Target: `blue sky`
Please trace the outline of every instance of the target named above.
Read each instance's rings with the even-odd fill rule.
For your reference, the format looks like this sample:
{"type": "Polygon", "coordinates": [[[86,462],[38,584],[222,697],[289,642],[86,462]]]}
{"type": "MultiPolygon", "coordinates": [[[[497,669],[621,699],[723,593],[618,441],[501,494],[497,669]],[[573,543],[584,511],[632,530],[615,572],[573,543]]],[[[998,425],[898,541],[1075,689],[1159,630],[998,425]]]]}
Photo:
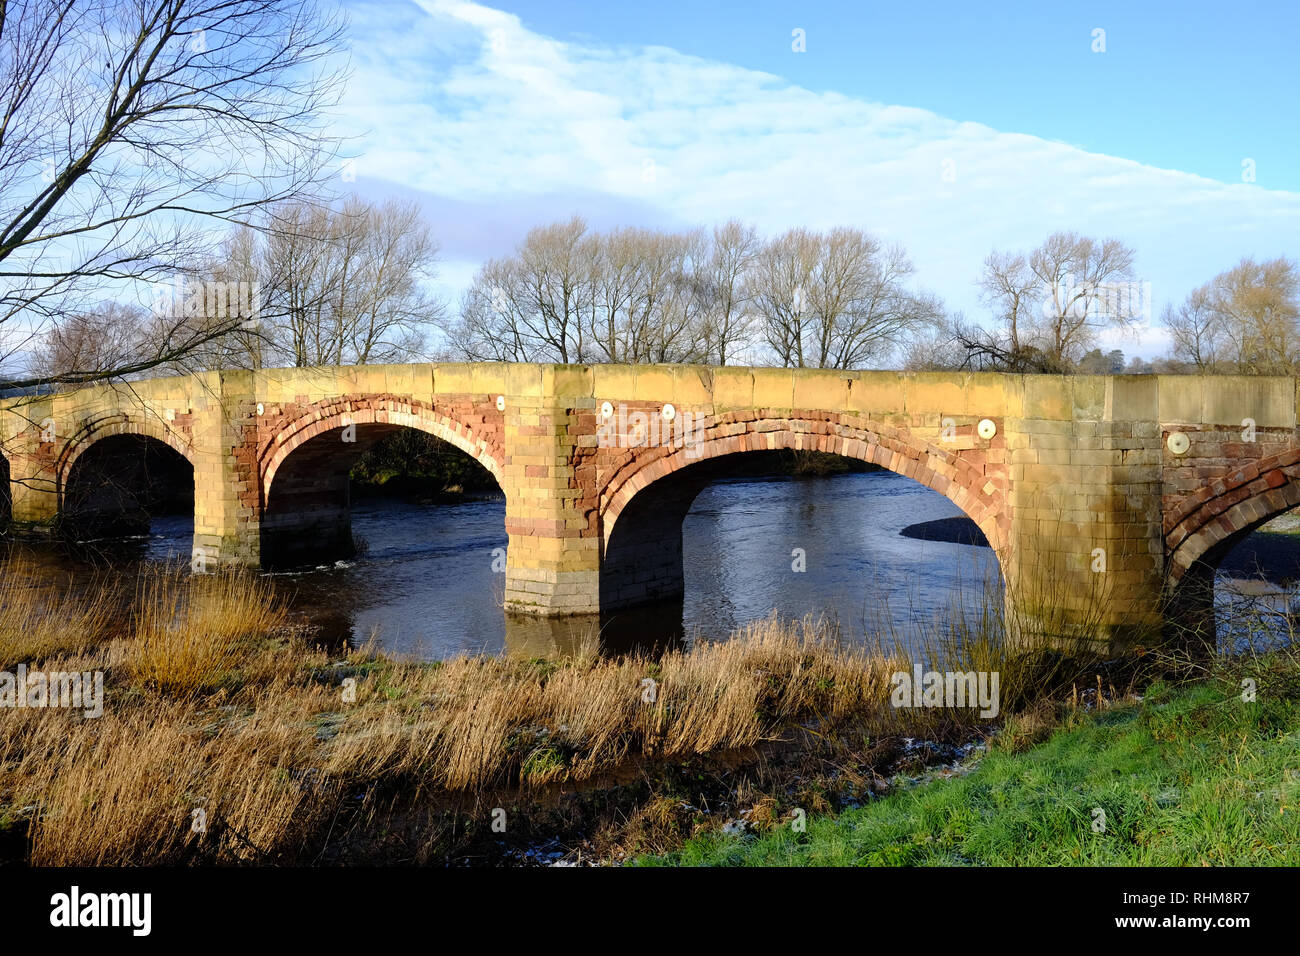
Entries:
{"type": "Polygon", "coordinates": [[[495,5],[519,16],[527,28],[558,38],[628,45],[654,45],[775,74],[814,91],[833,91],[868,100],[923,108],[950,118],[1072,143],[1086,149],[1229,182],[1239,182],[1243,157],[1256,159],[1259,183],[1276,189],[1300,190],[1300,73],[1295,45],[1300,38],[1300,3],[1147,2],[885,3],[704,3],[700,2],[610,3],[549,0],[495,5]],[[797,27],[805,30],[807,52],[797,56],[790,50],[790,32],[797,27]],[[1092,51],[1092,30],[1105,29],[1105,54],[1092,51]]]}
{"type": "Polygon", "coordinates": [[[1156,314],[1132,333],[1103,343],[1149,357],[1165,349],[1158,311],[1245,255],[1300,257],[1300,70],[1294,62],[1300,4],[1003,3],[993,13],[968,4],[590,3],[573,0],[482,5],[452,0],[350,0],[353,69],[340,127],[355,134],[356,188],[369,195],[408,194],[422,201],[444,246],[440,291],[454,301],[486,257],[507,253],[531,226],[580,212],[597,227],[630,224],[680,228],[740,217],[770,234],[794,226],[855,225],[905,246],[917,267],[915,282],[973,318],[982,317],[973,285],[982,259],[993,248],[1029,250],[1058,228],[1120,238],[1136,248],[1139,278],[1151,282],[1156,314]],[[806,53],[791,50],[795,29],[804,30],[806,53]],[[1097,28],[1105,31],[1105,52],[1093,52],[1097,28]],[[1254,182],[1242,181],[1245,160],[1253,161],[1254,182]]]}

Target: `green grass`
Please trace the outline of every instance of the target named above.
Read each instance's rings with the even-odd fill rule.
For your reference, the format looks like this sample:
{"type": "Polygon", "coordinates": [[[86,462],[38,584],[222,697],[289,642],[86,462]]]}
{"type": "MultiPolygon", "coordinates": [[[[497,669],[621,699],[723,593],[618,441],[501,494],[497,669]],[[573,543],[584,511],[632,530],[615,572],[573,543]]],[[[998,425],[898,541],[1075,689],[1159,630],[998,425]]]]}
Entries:
{"type": "Polygon", "coordinates": [[[697,836],[672,855],[636,860],[639,865],[835,865],[1297,865],[1300,861],[1300,702],[1291,679],[1269,682],[1261,678],[1256,702],[1243,702],[1237,678],[1226,678],[1179,689],[1156,685],[1141,702],[1070,720],[1046,741],[1019,754],[993,748],[970,774],[897,791],[860,809],[808,820],[806,833],[794,833],[788,823],[760,836],[697,836]],[[1105,811],[1105,832],[1093,832],[1094,809],[1105,811]]]}

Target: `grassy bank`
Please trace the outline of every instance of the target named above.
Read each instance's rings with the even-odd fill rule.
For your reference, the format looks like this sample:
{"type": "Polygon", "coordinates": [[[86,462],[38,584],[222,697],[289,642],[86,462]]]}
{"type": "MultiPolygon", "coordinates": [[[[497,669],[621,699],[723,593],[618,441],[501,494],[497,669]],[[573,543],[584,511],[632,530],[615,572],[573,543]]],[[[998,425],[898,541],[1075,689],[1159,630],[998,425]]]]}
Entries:
{"type": "Polygon", "coordinates": [[[805,832],[796,832],[785,820],[761,833],[735,836],[711,833],[691,838],[679,852],[639,861],[649,865],[1158,865],[1295,865],[1300,862],[1300,663],[1292,651],[1220,665],[1204,680],[1180,688],[1157,682],[1138,700],[1084,710],[1063,702],[1053,712],[1035,711],[1012,719],[971,772],[896,790],[860,809],[809,819],[805,832]],[[1243,701],[1243,679],[1255,681],[1256,699],[1243,701]]]}

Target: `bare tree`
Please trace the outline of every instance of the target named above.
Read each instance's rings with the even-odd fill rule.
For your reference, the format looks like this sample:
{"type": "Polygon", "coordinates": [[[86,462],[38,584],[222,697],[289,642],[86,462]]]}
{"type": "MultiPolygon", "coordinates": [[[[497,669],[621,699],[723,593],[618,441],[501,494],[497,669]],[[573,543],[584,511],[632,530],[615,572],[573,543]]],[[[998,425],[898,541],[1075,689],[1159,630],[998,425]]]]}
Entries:
{"type": "Polygon", "coordinates": [[[409,361],[422,353],[428,331],[444,316],[444,305],[426,292],[421,284],[434,278],[439,247],[416,203],[391,200],[364,209],[360,274],[350,280],[354,293],[354,303],[348,312],[350,356],[358,363],[409,361]]]}
{"type": "Polygon", "coordinates": [[[1192,291],[1180,306],[1167,305],[1162,315],[1162,323],[1170,333],[1173,357],[1191,364],[1201,374],[1213,372],[1222,367],[1228,359],[1228,338],[1222,322],[1211,306],[1211,290],[1208,284],[1192,291]]]}
{"type": "Polygon", "coordinates": [[[456,357],[472,361],[506,361],[511,362],[550,361],[554,358],[527,331],[526,315],[529,308],[518,261],[511,259],[489,261],[481,268],[474,283],[464,294],[458,319],[447,331],[447,339],[456,357]]]}
{"type": "Polygon", "coordinates": [[[1192,292],[1177,309],[1167,308],[1162,318],[1172,337],[1171,361],[1185,363],[1201,372],[1234,371],[1255,374],[1293,374],[1300,365],[1300,269],[1295,261],[1282,257],[1260,262],[1248,257],[1192,292]]]}
{"type": "Polygon", "coordinates": [[[1007,351],[1014,354],[1022,350],[1022,332],[1032,331],[1033,321],[1032,309],[1041,306],[1041,297],[1036,295],[1037,279],[1023,255],[993,251],[985,260],[978,284],[982,303],[990,308],[996,321],[1005,334],[1007,351]]]}
{"type": "Polygon", "coordinates": [[[645,363],[697,362],[703,359],[704,351],[700,344],[699,323],[708,305],[707,293],[696,272],[706,255],[704,235],[700,232],[666,233],[649,230],[630,230],[624,233],[632,254],[640,264],[629,305],[623,345],[625,361],[645,363]]]}
{"type": "MultiPolygon", "coordinates": [[[[338,207],[293,200],[272,207],[262,232],[241,226],[229,236],[217,255],[198,269],[220,285],[245,283],[257,289],[258,313],[190,355],[184,365],[189,368],[262,367],[269,362],[308,366],[404,361],[422,354],[426,335],[443,314],[443,306],[425,290],[424,283],[435,276],[438,246],[416,204],[392,200],[377,205],[351,196],[338,207]]],[[[196,322],[194,328],[224,321],[206,316],[196,322]]]]}
{"type": "Polygon", "coordinates": [[[1063,373],[1073,370],[1106,325],[1127,325],[1134,316],[1133,251],[1114,238],[1099,241],[1067,231],[1053,234],[1028,255],[994,251],[985,260],[977,282],[982,303],[992,311],[994,326],[963,325],[952,330],[953,336],[969,354],[968,366],[1004,371],[1063,373]]]}
{"type": "Polygon", "coordinates": [[[806,229],[795,228],[766,243],[757,257],[754,268],[753,285],[755,307],[761,319],[764,338],[780,364],[789,367],[805,367],[805,348],[814,325],[808,290],[812,283],[820,254],[820,237],[806,229]]]}
{"type": "Polygon", "coordinates": [[[713,229],[711,248],[702,270],[709,305],[703,317],[702,344],[711,361],[722,366],[752,342],[754,319],[750,311],[753,292],[749,278],[761,245],[756,229],[735,219],[713,229]]]}
{"type": "Polygon", "coordinates": [[[953,329],[964,326],[964,317],[960,312],[952,317],[935,323],[927,328],[921,329],[908,338],[901,351],[902,368],[909,371],[948,371],[961,370],[969,367],[971,353],[962,347],[953,334],[953,329]]]}
{"type": "Polygon", "coordinates": [[[701,329],[712,302],[708,277],[702,273],[711,250],[702,232],[671,233],[630,227],[605,234],[590,233],[583,219],[576,219],[531,230],[514,255],[486,263],[465,296],[458,321],[448,329],[448,339],[465,358],[515,361],[648,363],[701,361],[707,353],[701,329]]]}
{"type": "Polygon", "coordinates": [[[628,341],[631,317],[635,303],[641,295],[646,270],[639,230],[624,228],[592,241],[593,293],[588,304],[590,311],[587,323],[595,356],[605,362],[614,363],[634,361],[628,354],[633,347],[628,341]]]}
{"type": "MultiPolygon", "coordinates": [[[[1006,330],[996,327],[991,329],[966,320],[960,312],[953,316],[937,321],[935,337],[944,350],[941,364],[931,367],[937,370],[958,369],[962,370],[1062,374],[1073,370],[1072,364],[1061,361],[1029,342],[1022,336],[1018,347],[1013,347],[1006,330]]],[[[924,361],[926,355],[923,344],[915,355],[917,361],[924,361]]]]}
{"type": "Polygon", "coordinates": [[[334,221],[328,208],[321,204],[289,201],[271,207],[267,212],[272,224],[266,234],[266,240],[257,253],[257,271],[265,276],[266,287],[263,321],[278,331],[276,338],[277,351],[291,364],[302,366],[316,364],[330,349],[334,336],[327,319],[333,290],[338,282],[336,261],[330,260],[331,241],[337,238],[339,223],[334,221]]]}
{"type": "Polygon", "coordinates": [[[936,299],[908,292],[903,283],[913,270],[901,247],[884,247],[870,235],[853,228],[837,228],[823,235],[796,228],[768,243],[758,257],[754,280],[756,307],[763,319],[766,338],[780,362],[786,366],[855,369],[889,353],[902,342],[906,333],[935,321],[942,314],[936,299]]]}
{"type": "MultiPolygon", "coordinates": [[[[324,133],[324,111],[335,102],[343,77],[331,66],[340,46],[341,24],[306,0],[6,0],[0,3],[0,326],[10,326],[0,368],[64,315],[77,315],[89,303],[141,282],[167,281],[204,256],[212,223],[253,223],[259,208],[319,190],[336,143],[324,133]]],[[[240,317],[192,336],[181,326],[142,361],[107,370],[74,369],[59,374],[53,382],[85,381],[173,361],[246,320],[240,317]]],[[[28,386],[52,381],[43,375],[14,379],[11,371],[4,386],[28,386]]]]}
{"type": "Polygon", "coordinates": [[[1034,344],[1053,362],[1064,365],[1078,360],[1083,352],[1092,345],[1099,330],[1108,323],[1122,325],[1130,318],[1123,310],[1110,308],[1113,284],[1130,282],[1133,277],[1134,251],[1116,239],[1096,240],[1070,232],[1058,232],[1048,237],[1042,245],[1029,255],[1028,264],[1044,296],[1041,323],[1036,331],[1034,344]]]}
{"type": "Polygon", "coordinates": [[[263,321],[265,303],[260,235],[248,226],[239,226],[222,241],[214,255],[186,266],[186,287],[192,283],[205,292],[212,288],[214,296],[203,295],[202,308],[176,309],[176,293],[168,295],[166,288],[159,289],[150,314],[144,324],[147,330],[135,353],[139,362],[146,362],[158,351],[155,344],[187,339],[198,343],[168,363],[168,370],[179,372],[226,368],[262,368],[275,356],[275,344],[269,333],[275,328],[263,321]]]}
{"type": "Polygon", "coordinates": [[[132,304],[107,301],[88,311],[71,314],[46,334],[31,363],[32,372],[48,380],[55,379],[72,372],[106,373],[138,361],[146,352],[144,340],[148,317],[147,310],[132,304]]]}

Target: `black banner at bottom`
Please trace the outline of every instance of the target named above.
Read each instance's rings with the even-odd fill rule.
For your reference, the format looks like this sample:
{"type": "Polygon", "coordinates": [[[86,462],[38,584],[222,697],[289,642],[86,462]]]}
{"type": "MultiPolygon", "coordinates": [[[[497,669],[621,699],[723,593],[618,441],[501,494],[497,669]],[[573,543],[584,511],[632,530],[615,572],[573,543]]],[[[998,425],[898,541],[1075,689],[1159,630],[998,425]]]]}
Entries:
{"type": "Polygon", "coordinates": [[[1294,894],[1294,871],[1286,869],[774,869],[670,869],[598,868],[549,869],[12,869],[0,870],[0,889],[18,939],[117,939],[127,943],[202,943],[207,946],[284,939],[297,943],[371,941],[390,932],[416,934],[440,925],[490,940],[516,931],[528,937],[577,927],[585,935],[607,928],[622,936],[633,926],[670,933],[678,916],[689,917],[690,929],[732,940],[767,933],[774,921],[796,933],[839,923],[855,924],[870,934],[876,921],[928,934],[962,930],[1047,931],[1081,940],[1130,936],[1184,940],[1195,933],[1223,944],[1262,928],[1279,930],[1294,894]]]}

